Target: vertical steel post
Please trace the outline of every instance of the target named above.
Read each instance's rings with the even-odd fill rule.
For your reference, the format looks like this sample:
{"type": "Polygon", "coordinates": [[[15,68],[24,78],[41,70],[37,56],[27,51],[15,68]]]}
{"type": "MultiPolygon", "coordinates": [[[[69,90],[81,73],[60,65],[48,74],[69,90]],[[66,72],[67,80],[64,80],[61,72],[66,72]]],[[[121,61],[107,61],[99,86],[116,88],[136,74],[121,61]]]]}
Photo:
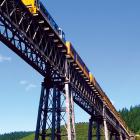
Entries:
{"type": "Polygon", "coordinates": [[[92,116],[89,120],[89,124],[88,133],[88,140],[92,140],[92,133],[93,123],[93,119],[92,116]]]}
{"type": "Polygon", "coordinates": [[[110,133],[110,140],[112,140],[112,133],[110,133]]]}
{"type": "Polygon", "coordinates": [[[61,119],[60,115],[61,117],[61,95],[60,91],[58,91],[57,98],[57,108],[58,106],[57,113],[57,140],[61,140],[61,135],[60,137],[61,131],[61,125],[60,127],[61,123],[60,125],[61,119]]]}
{"type": "Polygon", "coordinates": [[[104,130],[105,136],[105,140],[109,140],[108,135],[108,131],[106,119],[104,117],[104,130]]]}
{"type": "Polygon", "coordinates": [[[53,91],[53,101],[52,114],[52,129],[51,140],[55,140],[55,133],[56,127],[55,129],[56,125],[56,94],[57,90],[56,92],[56,86],[54,86],[53,91]]]}
{"type": "Polygon", "coordinates": [[[108,131],[107,123],[106,118],[106,114],[105,105],[103,105],[103,120],[104,128],[105,140],[109,140],[108,131]]]}
{"type": "Polygon", "coordinates": [[[73,140],[76,140],[76,136],[75,123],[75,118],[74,109],[74,105],[73,94],[72,90],[70,90],[71,92],[71,104],[72,118],[72,125],[73,129],[72,127],[73,131],[73,140]]]}
{"type": "Polygon", "coordinates": [[[47,119],[48,105],[49,91],[49,90],[47,87],[45,93],[46,91],[45,95],[46,94],[45,100],[44,98],[45,102],[44,100],[45,103],[44,108],[44,115],[42,129],[42,140],[45,140],[46,135],[45,137],[46,133],[46,123],[47,119]]]}
{"type": "Polygon", "coordinates": [[[123,140],[122,134],[121,133],[119,134],[120,140],[123,140]]]}
{"type": "Polygon", "coordinates": [[[96,133],[97,140],[100,140],[100,136],[101,138],[100,133],[100,123],[98,122],[96,122],[97,127],[96,125],[97,128],[96,133]]]}
{"type": "Polygon", "coordinates": [[[41,93],[39,106],[38,113],[37,123],[36,127],[35,138],[34,140],[38,140],[39,139],[39,135],[40,131],[39,133],[40,127],[41,114],[42,110],[41,109],[42,107],[44,94],[44,83],[42,83],[41,93]]]}
{"type": "Polygon", "coordinates": [[[42,136],[42,140],[45,140],[45,130],[46,132],[45,128],[46,130],[46,125],[45,124],[47,123],[43,123],[43,126],[42,126],[41,121],[42,110],[44,112],[44,116],[46,116],[46,117],[43,118],[43,122],[47,122],[46,121],[47,115],[48,100],[49,90],[45,85],[45,79],[44,82],[42,84],[41,93],[39,107],[38,111],[38,115],[36,129],[35,136],[35,140],[38,140],[40,135],[40,128],[42,127],[42,136]],[[43,104],[44,106],[44,111],[43,108],[43,104]],[[45,106],[44,104],[45,102],[45,106]]]}
{"type": "Polygon", "coordinates": [[[66,106],[67,120],[67,130],[68,136],[68,140],[72,140],[72,133],[71,122],[72,124],[71,120],[71,116],[70,103],[70,98],[69,85],[68,83],[65,83],[65,87],[66,101],[66,106]]]}
{"type": "Polygon", "coordinates": [[[118,140],[118,136],[119,135],[115,134],[115,140],[118,140]]]}
{"type": "MultiPolygon", "coordinates": [[[[66,105],[67,121],[67,128],[68,140],[76,140],[75,124],[74,108],[74,103],[73,99],[72,88],[70,86],[70,79],[66,79],[65,86],[65,91],[66,101],[66,105]]],[[[69,71],[68,66],[68,62],[66,59],[65,64],[65,69],[66,73],[65,73],[67,78],[69,78],[69,71]]]]}

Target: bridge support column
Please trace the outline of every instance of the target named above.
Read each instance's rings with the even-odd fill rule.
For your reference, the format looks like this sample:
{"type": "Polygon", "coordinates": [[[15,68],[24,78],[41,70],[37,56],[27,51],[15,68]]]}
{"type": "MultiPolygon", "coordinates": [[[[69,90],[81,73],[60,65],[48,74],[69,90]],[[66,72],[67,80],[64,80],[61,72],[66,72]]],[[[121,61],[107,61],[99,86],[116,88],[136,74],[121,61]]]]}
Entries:
{"type": "Polygon", "coordinates": [[[119,134],[119,139],[122,140],[123,140],[122,134],[119,134]]]}
{"type": "Polygon", "coordinates": [[[109,140],[108,128],[106,118],[106,114],[105,105],[103,105],[103,120],[104,128],[105,140],[109,140]]]}
{"type": "Polygon", "coordinates": [[[54,71],[49,71],[48,74],[44,80],[44,81],[42,84],[41,94],[40,99],[38,114],[37,125],[36,127],[35,138],[34,140],[47,140],[45,139],[54,140],[59,140],[63,139],[72,140],[76,140],[75,128],[74,111],[74,104],[73,99],[72,92],[68,83],[67,82],[66,84],[64,79],[59,77],[54,71]],[[61,132],[62,127],[64,128],[62,129],[66,128],[66,133],[62,135],[61,132]],[[62,126],[61,127],[61,122],[65,123],[66,126],[62,126]]]}
{"type": "MultiPolygon", "coordinates": [[[[92,116],[89,120],[89,124],[88,133],[88,140],[92,140],[93,136],[92,129],[93,131],[94,120],[92,116]]],[[[101,136],[100,135],[100,124],[97,120],[96,125],[96,133],[95,137],[96,135],[96,140],[100,140],[101,136]]]]}
{"type": "Polygon", "coordinates": [[[108,129],[106,119],[104,119],[104,128],[105,140],[109,140],[108,131],[108,129]]]}
{"type": "Polygon", "coordinates": [[[98,121],[96,124],[97,129],[96,130],[96,134],[97,140],[100,140],[101,136],[100,135],[100,123],[98,121]]]}
{"type": "Polygon", "coordinates": [[[66,106],[67,118],[67,126],[68,140],[76,140],[75,126],[75,122],[74,109],[74,103],[72,93],[70,87],[68,83],[66,83],[65,86],[66,102],[66,106]]]}
{"type": "Polygon", "coordinates": [[[43,82],[42,85],[40,100],[38,114],[37,123],[35,135],[35,140],[39,140],[40,134],[40,128],[42,132],[41,131],[42,135],[41,133],[42,140],[45,140],[45,136],[46,132],[44,131],[47,131],[43,128],[46,128],[46,123],[43,122],[46,122],[47,117],[47,113],[48,109],[47,111],[48,104],[49,90],[50,89],[45,87],[45,82],[43,82]],[[42,112],[44,115],[43,119],[42,117],[42,112]],[[40,122],[41,120],[42,122],[42,123],[40,122]],[[44,105],[44,109],[43,107],[44,105]]]}
{"type": "Polygon", "coordinates": [[[88,133],[88,140],[92,140],[92,133],[93,123],[93,119],[92,116],[89,120],[89,124],[88,133]]]}
{"type": "Polygon", "coordinates": [[[111,132],[110,134],[110,140],[112,140],[112,138],[113,134],[111,132]]]}
{"type": "Polygon", "coordinates": [[[37,124],[36,129],[35,136],[35,140],[46,140],[47,136],[48,137],[52,140],[56,139],[59,140],[61,139],[61,135],[60,124],[62,107],[61,104],[61,98],[60,87],[56,84],[52,85],[52,83],[50,83],[49,79],[44,79],[44,82],[42,83],[42,87],[40,100],[38,114],[37,124]]]}
{"type": "Polygon", "coordinates": [[[119,140],[118,135],[116,132],[115,136],[115,140],[119,140]]]}
{"type": "Polygon", "coordinates": [[[71,104],[72,118],[72,131],[73,129],[72,133],[73,131],[72,137],[73,135],[73,140],[76,140],[76,136],[75,123],[75,119],[74,106],[73,94],[72,89],[70,93],[71,93],[71,104]]]}
{"type": "MultiPolygon", "coordinates": [[[[65,82],[65,90],[66,102],[66,106],[67,122],[67,128],[68,140],[76,140],[76,136],[75,125],[75,121],[74,108],[73,93],[73,91],[70,85],[70,81],[67,79],[65,82]]],[[[66,59],[65,64],[65,68],[67,77],[69,77],[68,61],[66,59]]]]}

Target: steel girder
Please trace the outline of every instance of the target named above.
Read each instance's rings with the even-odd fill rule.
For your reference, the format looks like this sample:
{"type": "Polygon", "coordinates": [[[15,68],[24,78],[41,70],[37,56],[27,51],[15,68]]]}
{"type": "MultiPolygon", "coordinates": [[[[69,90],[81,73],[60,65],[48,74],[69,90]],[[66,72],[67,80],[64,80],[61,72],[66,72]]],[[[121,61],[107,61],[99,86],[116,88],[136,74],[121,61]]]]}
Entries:
{"type": "Polygon", "coordinates": [[[17,2],[13,0],[3,0],[3,1],[0,5],[1,5],[0,10],[1,31],[1,37],[3,42],[11,49],[21,57],[34,68],[44,76],[46,75],[46,71],[47,63],[51,64],[51,65],[55,70],[59,69],[59,74],[64,76],[65,72],[64,68],[65,66],[65,62],[64,64],[65,59],[63,54],[58,50],[58,47],[56,47],[52,37],[49,36],[50,33],[44,31],[41,27],[34,19],[34,18],[26,8],[20,2],[20,1],[17,2]]]}

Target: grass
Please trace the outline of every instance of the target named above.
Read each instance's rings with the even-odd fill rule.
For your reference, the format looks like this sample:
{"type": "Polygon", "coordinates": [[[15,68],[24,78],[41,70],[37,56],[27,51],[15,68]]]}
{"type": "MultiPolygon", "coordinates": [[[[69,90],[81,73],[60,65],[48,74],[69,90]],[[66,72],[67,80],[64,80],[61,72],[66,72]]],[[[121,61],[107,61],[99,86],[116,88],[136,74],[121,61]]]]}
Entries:
{"type": "MultiPolygon", "coordinates": [[[[78,123],[80,124],[76,124],[76,140],[86,140],[88,137],[88,124],[86,123],[78,123]]],[[[21,139],[22,140],[34,140],[34,134],[32,134],[28,136],[21,139]]],[[[96,140],[95,135],[96,130],[94,128],[93,131],[93,139],[91,140],[96,140]]],[[[62,134],[66,134],[66,130],[65,132],[63,126],[62,128],[62,134]]],[[[62,140],[67,140],[66,136],[64,136],[63,135],[62,140]]],[[[104,140],[103,136],[102,138],[101,136],[101,140],[104,140]]],[[[102,132],[101,132],[102,134],[104,133],[102,132]]]]}
{"type": "Polygon", "coordinates": [[[135,140],[140,140],[140,135],[136,135],[136,136],[135,140]]]}

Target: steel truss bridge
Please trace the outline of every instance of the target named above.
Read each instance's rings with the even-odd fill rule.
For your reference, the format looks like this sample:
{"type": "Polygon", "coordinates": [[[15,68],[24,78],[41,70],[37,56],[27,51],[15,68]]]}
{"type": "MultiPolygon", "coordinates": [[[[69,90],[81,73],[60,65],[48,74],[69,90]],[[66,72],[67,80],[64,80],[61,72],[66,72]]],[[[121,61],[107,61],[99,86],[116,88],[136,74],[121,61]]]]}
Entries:
{"type": "Polygon", "coordinates": [[[104,126],[104,134],[105,140],[130,140],[130,133],[128,129],[123,120],[118,117],[104,101],[105,93],[101,97],[100,90],[96,87],[90,85],[86,78],[81,76],[81,72],[77,65],[70,59],[67,56],[67,52],[65,44],[62,40],[57,34],[55,30],[51,27],[50,23],[45,20],[43,16],[39,14],[32,15],[23,3],[19,0],[0,0],[0,41],[2,42],[31,66],[37,71],[44,77],[44,81],[42,82],[42,86],[39,106],[37,122],[36,130],[35,135],[35,140],[59,140],[63,139],[72,140],[76,140],[74,106],[74,102],[78,105],[91,116],[89,121],[88,140],[92,140],[93,134],[92,135],[93,124],[96,123],[97,128],[97,132],[96,134],[97,140],[101,140],[100,126],[104,126]],[[66,129],[66,131],[62,131],[62,126],[66,129]]]}

